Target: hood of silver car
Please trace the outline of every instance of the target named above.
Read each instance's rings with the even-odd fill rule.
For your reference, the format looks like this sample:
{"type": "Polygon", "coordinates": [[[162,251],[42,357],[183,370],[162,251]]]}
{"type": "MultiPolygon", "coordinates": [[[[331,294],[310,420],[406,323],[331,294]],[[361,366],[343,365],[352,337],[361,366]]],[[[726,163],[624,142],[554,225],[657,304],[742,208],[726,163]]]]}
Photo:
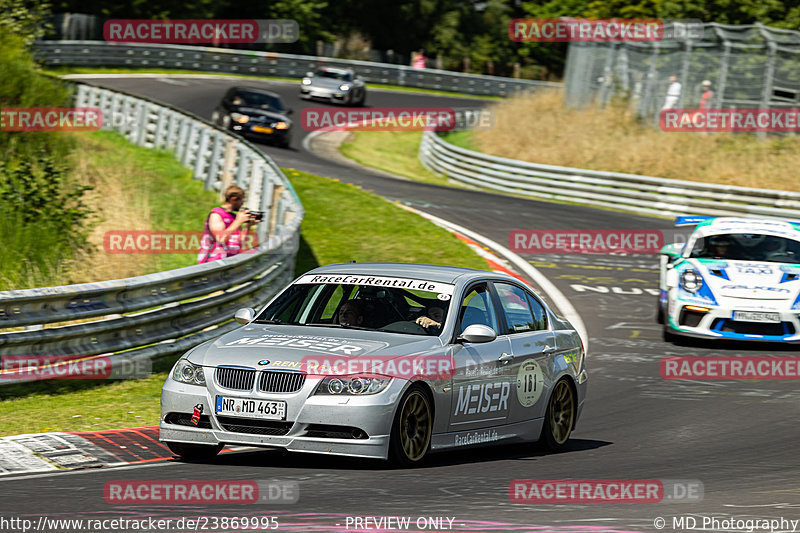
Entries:
{"type": "Polygon", "coordinates": [[[303,362],[312,356],[317,360],[358,358],[362,356],[390,358],[407,355],[442,354],[444,349],[438,337],[323,327],[268,325],[252,324],[228,333],[211,342],[199,346],[189,354],[189,360],[198,365],[214,367],[222,365],[247,367],[257,369],[280,369],[303,370],[303,362]]]}

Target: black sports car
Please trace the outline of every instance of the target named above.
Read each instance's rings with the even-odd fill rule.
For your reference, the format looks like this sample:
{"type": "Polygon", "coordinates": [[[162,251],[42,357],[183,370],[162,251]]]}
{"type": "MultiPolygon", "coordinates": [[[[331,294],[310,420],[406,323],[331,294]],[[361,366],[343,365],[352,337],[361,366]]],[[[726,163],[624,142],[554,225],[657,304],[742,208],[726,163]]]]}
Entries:
{"type": "Polygon", "coordinates": [[[286,107],[278,94],[260,89],[248,87],[233,87],[227,91],[225,95],[212,114],[212,122],[229,130],[259,141],[268,141],[283,147],[288,147],[291,139],[291,123],[287,115],[292,113],[292,109],[286,107]]]}

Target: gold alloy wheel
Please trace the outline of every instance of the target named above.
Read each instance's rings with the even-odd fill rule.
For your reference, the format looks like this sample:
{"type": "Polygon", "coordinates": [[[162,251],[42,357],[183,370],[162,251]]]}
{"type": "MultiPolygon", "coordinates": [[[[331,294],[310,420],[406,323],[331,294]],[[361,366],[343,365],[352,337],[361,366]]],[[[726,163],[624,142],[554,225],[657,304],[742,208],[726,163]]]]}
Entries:
{"type": "Polygon", "coordinates": [[[431,413],[427,398],[422,392],[415,390],[406,398],[402,407],[399,430],[402,449],[406,457],[411,461],[418,461],[424,456],[429,446],[431,435],[431,413]]]}
{"type": "Polygon", "coordinates": [[[572,389],[565,380],[561,380],[557,384],[555,389],[551,397],[549,411],[549,423],[552,437],[556,444],[561,445],[565,443],[569,437],[574,423],[575,409],[575,401],[572,389]]]}

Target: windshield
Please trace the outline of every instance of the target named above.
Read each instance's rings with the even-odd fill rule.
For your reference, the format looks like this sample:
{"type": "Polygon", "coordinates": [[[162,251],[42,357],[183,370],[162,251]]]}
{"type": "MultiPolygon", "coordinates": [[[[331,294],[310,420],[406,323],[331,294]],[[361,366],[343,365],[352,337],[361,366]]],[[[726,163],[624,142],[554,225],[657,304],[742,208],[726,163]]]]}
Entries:
{"type": "Polygon", "coordinates": [[[325,276],[306,275],[282,293],[279,297],[260,313],[255,322],[358,329],[410,334],[435,336],[440,334],[447,318],[447,309],[452,292],[453,285],[401,278],[345,276],[347,275],[325,276]],[[313,283],[318,278],[342,280],[337,283],[313,283]],[[427,287],[428,291],[416,287],[427,287]]]}
{"type": "Polygon", "coordinates": [[[689,257],[696,258],[710,258],[736,260],[763,261],[800,264],[800,241],[776,236],[757,234],[734,233],[728,234],[710,235],[696,240],[689,257]]]}
{"type": "Polygon", "coordinates": [[[233,105],[252,107],[281,111],[284,109],[281,100],[277,97],[261,93],[245,92],[237,92],[234,96],[232,100],[233,105]]]}
{"type": "Polygon", "coordinates": [[[352,77],[349,73],[345,73],[333,71],[323,70],[317,70],[313,76],[318,77],[329,78],[342,81],[352,81],[352,77]]]}

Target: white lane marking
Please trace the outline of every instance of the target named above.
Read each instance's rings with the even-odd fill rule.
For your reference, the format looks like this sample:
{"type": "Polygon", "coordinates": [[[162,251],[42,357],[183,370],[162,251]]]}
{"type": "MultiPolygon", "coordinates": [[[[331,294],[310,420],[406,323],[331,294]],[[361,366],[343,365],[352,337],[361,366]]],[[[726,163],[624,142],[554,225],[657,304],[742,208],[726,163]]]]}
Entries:
{"type": "Polygon", "coordinates": [[[550,298],[556,306],[576,329],[583,341],[584,349],[588,352],[589,342],[588,333],[584,323],[574,307],[563,293],[545,276],[521,257],[507,248],[489,238],[446,220],[402,204],[397,204],[407,210],[415,213],[448,230],[459,232],[475,241],[484,245],[498,253],[537,283],[550,298]]]}
{"type": "Polygon", "coordinates": [[[190,84],[186,82],[180,81],[173,79],[168,78],[170,77],[158,77],[160,78],[155,78],[156,81],[173,85],[184,86],[189,86],[190,84]]]}
{"type": "Polygon", "coordinates": [[[310,153],[315,153],[310,149],[310,144],[313,139],[325,133],[330,133],[323,130],[316,130],[318,131],[313,131],[305,136],[302,142],[302,146],[304,150],[310,153]]]}

